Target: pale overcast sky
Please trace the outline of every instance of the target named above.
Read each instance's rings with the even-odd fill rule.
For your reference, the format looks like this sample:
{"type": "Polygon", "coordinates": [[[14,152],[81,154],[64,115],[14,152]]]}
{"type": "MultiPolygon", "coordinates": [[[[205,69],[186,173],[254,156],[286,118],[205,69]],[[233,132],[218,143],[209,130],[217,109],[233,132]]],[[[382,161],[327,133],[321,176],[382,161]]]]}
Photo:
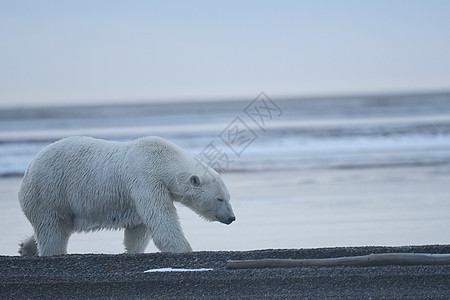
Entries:
{"type": "Polygon", "coordinates": [[[104,1],[2,1],[0,5],[0,106],[54,105],[103,103],[124,101],[133,102],[194,99],[254,98],[261,90],[273,97],[294,96],[450,90],[450,1],[397,1],[393,0],[371,1],[104,1]]]}

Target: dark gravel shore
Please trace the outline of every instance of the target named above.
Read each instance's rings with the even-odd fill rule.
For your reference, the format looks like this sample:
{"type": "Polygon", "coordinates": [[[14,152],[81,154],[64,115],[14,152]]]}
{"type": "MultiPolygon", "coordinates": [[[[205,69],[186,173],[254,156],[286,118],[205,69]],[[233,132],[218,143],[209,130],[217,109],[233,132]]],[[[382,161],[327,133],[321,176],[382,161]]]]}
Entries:
{"type": "Polygon", "coordinates": [[[270,258],[325,258],[364,255],[374,253],[413,252],[420,253],[450,253],[450,245],[436,245],[432,246],[330,248],[314,249],[266,250],[239,252],[197,252],[186,254],[157,253],[136,255],[68,255],[56,257],[0,257],[0,299],[98,299],[189,298],[193,299],[242,298],[260,299],[265,298],[308,298],[313,299],[336,298],[361,299],[450,299],[450,265],[414,266],[344,267],[307,267],[239,270],[229,270],[225,268],[227,260],[270,258]],[[146,269],[167,268],[213,268],[213,271],[193,272],[171,272],[143,273],[146,269]]]}

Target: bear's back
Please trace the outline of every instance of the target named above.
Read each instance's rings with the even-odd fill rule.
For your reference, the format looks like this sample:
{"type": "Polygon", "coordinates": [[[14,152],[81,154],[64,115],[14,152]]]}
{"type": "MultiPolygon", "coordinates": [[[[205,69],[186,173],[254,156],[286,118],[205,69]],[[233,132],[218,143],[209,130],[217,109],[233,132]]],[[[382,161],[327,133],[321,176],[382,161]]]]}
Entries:
{"type": "Polygon", "coordinates": [[[52,172],[56,175],[54,172],[67,171],[85,166],[89,168],[93,168],[97,167],[109,159],[110,160],[114,158],[114,153],[119,152],[123,143],[113,142],[87,137],[68,137],[51,144],[40,151],[33,160],[30,165],[27,174],[31,169],[34,173],[38,173],[43,176],[52,172]]]}
{"type": "Polygon", "coordinates": [[[86,197],[92,198],[90,194],[103,189],[107,186],[119,185],[119,182],[110,182],[117,179],[116,172],[121,169],[120,165],[124,155],[120,155],[124,147],[124,143],[112,142],[86,137],[69,137],[56,142],[46,147],[39,152],[30,164],[24,176],[22,184],[19,192],[19,200],[22,205],[31,201],[56,201],[56,198],[69,201],[72,199],[86,197]],[[47,200],[41,199],[45,196],[47,200]]]}

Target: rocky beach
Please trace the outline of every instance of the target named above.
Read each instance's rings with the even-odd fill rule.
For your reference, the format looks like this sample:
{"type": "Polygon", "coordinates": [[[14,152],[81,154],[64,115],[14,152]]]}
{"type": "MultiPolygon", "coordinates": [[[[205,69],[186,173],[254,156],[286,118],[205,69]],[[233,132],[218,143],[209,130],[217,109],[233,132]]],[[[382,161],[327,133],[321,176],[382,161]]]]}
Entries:
{"type": "Polygon", "coordinates": [[[239,251],[199,252],[183,254],[158,253],[134,255],[69,255],[54,257],[0,257],[0,298],[5,299],[212,299],[325,299],[329,298],[368,299],[448,299],[450,292],[450,265],[416,265],[402,266],[394,265],[363,267],[353,266],[277,268],[264,269],[226,270],[226,260],[235,260],[273,258],[297,259],[302,258],[324,258],[363,255],[374,253],[450,253],[450,246],[446,245],[429,246],[399,247],[353,247],[339,248],[239,251]],[[172,272],[160,268],[173,268],[172,272]],[[150,270],[157,272],[145,272],[150,270]]]}

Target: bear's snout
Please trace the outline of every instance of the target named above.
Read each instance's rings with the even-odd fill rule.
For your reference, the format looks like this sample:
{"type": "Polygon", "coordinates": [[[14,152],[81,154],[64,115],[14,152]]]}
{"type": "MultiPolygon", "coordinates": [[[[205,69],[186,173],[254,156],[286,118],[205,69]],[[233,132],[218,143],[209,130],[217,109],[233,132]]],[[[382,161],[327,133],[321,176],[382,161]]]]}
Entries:
{"type": "Polygon", "coordinates": [[[222,201],[224,200],[217,202],[220,204],[216,214],[215,216],[218,221],[224,224],[228,225],[235,221],[236,219],[235,214],[234,214],[230,203],[228,199],[226,201],[222,201]]]}
{"type": "Polygon", "coordinates": [[[215,217],[219,220],[218,221],[227,225],[231,224],[232,222],[236,220],[235,216],[233,215],[227,218],[225,218],[218,216],[215,217]]]}

